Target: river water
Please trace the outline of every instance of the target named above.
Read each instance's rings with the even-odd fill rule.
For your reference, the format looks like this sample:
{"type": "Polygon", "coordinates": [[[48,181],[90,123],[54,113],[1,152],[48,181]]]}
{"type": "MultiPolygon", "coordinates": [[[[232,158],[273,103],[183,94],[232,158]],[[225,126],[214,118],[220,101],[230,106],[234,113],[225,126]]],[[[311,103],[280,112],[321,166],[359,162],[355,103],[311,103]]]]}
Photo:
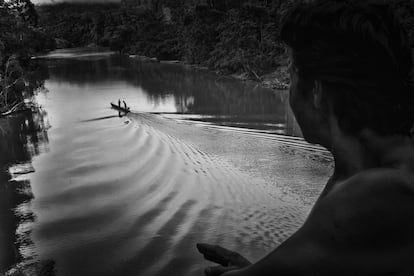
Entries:
{"type": "Polygon", "coordinates": [[[292,234],[303,222],[332,170],[331,158],[322,148],[305,143],[288,107],[288,92],[263,89],[254,84],[219,77],[208,71],[173,64],[143,63],[132,58],[108,53],[75,49],[53,52],[40,61],[48,67],[44,84],[36,93],[36,101],[41,107],[38,112],[0,119],[1,132],[0,217],[0,274],[19,275],[22,271],[28,275],[54,271],[56,275],[203,275],[203,268],[210,264],[199,255],[194,244],[198,242],[216,243],[240,252],[253,261],[263,256],[292,234]],[[124,99],[134,112],[125,117],[110,108],[109,103],[124,99]]]}

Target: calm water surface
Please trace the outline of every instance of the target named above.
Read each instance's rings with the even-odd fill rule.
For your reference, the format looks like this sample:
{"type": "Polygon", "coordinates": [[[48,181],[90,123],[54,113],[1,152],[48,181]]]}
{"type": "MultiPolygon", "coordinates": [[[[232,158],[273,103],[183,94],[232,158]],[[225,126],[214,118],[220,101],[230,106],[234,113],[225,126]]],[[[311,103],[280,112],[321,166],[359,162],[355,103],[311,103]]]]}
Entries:
{"type": "Polygon", "coordinates": [[[0,120],[1,148],[0,197],[0,273],[15,275],[21,270],[35,274],[42,270],[55,270],[56,275],[203,275],[203,267],[209,264],[196,252],[195,242],[217,243],[241,252],[254,262],[284,240],[301,225],[332,170],[325,151],[290,135],[301,135],[289,110],[286,90],[277,92],[260,88],[255,85],[218,77],[211,73],[178,65],[139,62],[133,59],[110,54],[75,50],[53,52],[43,62],[49,68],[44,87],[37,92],[36,100],[41,106],[40,112],[0,120]],[[135,113],[122,117],[109,107],[109,103],[124,99],[135,113]]]}

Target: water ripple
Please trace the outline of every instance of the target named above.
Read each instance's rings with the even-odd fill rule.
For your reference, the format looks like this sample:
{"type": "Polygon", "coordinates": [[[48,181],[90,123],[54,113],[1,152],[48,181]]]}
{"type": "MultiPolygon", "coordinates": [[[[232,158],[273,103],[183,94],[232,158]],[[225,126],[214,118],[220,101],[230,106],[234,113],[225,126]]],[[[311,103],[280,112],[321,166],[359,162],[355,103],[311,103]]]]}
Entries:
{"type": "MultiPolygon", "coordinates": [[[[241,250],[249,250],[249,258],[256,258],[266,250],[276,246],[297,228],[306,215],[306,210],[279,199],[274,199],[262,179],[254,177],[220,155],[220,151],[212,146],[203,148],[197,139],[190,140],[187,132],[203,136],[205,129],[162,119],[158,115],[139,114],[124,124],[123,119],[104,116],[105,120],[88,120],[88,129],[82,124],[75,125],[68,135],[59,136],[58,142],[65,146],[44,156],[34,166],[36,171],[31,180],[36,193],[33,205],[38,218],[33,228],[33,235],[38,256],[55,259],[58,275],[173,275],[193,275],[201,272],[204,262],[195,249],[195,242],[217,242],[241,250]]],[[[221,128],[207,135],[215,135],[218,140],[223,134],[221,128]]],[[[258,136],[247,132],[247,139],[260,140],[258,136]]]]}

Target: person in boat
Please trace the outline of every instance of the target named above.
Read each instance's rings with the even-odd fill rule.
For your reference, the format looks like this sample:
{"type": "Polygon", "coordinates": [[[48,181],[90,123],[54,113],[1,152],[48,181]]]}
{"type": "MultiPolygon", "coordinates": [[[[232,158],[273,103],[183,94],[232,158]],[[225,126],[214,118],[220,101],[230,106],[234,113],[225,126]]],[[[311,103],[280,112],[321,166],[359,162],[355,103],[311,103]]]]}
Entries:
{"type": "Polygon", "coordinates": [[[414,275],[414,147],[412,133],[414,118],[414,91],[410,76],[412,69],[411,48],[406,34],[391,7],[383,1],[350,1],[319,0],[304,2],[294,7],[285,17],[281,29],[281,36],[287,46],[290,57],[290,104],[306,140],[312,143],[319,143],[328,149],[334,157],[334,171],[304,224],[294,234],[261,260],[251,263],[238,253],[214,245],[198,244],[198,249],[206,259],[222,264],[206,268],[205,275],[295,276],[304,275],[332,276],[343,275],[414,275]]]}

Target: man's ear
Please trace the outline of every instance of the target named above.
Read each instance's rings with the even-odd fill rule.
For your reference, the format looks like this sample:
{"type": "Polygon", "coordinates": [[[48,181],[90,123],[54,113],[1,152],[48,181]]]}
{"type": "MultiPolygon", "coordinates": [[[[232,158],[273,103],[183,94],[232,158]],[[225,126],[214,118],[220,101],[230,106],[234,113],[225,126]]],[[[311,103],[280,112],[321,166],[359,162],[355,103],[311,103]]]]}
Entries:
{"type": "Polygon", "coordinates": [[[312,91],[313,95],[313,104],[316,109],[321,109],[323,104],[323,88],[321,83],[320,80],[315,80],[314,82],[314,86],[312,91]]]}

